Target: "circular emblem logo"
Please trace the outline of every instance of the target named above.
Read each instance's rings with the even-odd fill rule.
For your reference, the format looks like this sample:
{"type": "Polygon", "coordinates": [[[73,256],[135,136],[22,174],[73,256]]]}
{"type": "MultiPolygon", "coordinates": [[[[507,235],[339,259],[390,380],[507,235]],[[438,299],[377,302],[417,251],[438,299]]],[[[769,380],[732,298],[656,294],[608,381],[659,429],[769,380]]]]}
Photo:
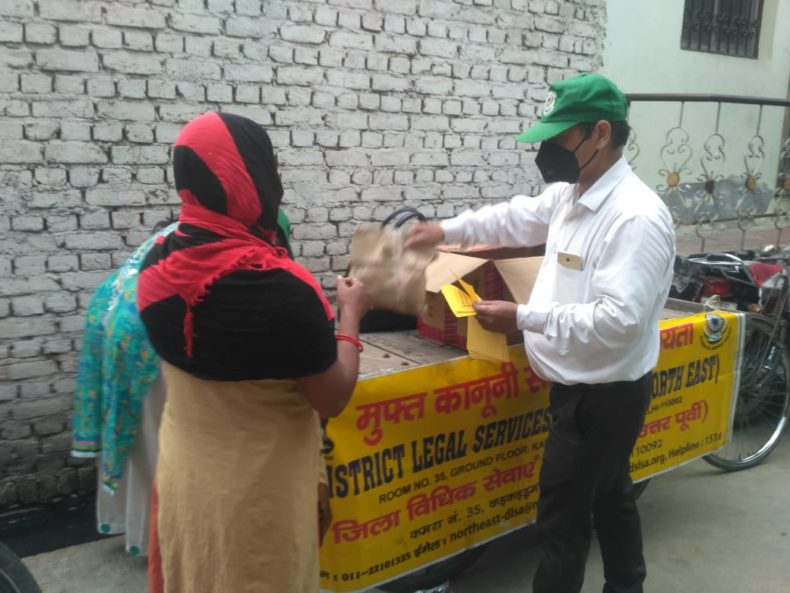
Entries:
{"type": "Polygon", "coordinates": [[[706,315],[704,333],[707,340],[710,344],[715,344],[721,340],[726,326],[725,321],[721,316],[712,313],[706,315]]]}
{"type": "Polygon", "coordinates": [[[545,102],[543,108],[543,115],[545,116],[549,114],[553,111],[556,99],[556,93],[550,90],[547,94],[545,102]]]}

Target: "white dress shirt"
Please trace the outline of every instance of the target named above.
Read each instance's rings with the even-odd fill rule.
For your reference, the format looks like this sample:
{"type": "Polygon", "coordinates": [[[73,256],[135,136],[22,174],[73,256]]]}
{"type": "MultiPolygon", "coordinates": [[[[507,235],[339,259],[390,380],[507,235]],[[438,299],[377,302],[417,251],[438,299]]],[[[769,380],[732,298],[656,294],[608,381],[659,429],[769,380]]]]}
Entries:
{"type": "Polygon", "coordinates": [[[636,380],[654,368],[659,356],[659,319],[671,285],[675,250],[675,237],[671,215],[661,199],[634,175],[625,158],[621,158],[579,198],[574,184],[553,183],[538,197],[516,196],[510,201],[463,213],[441,223],[447,242],[465,245],[524,246],[546,245],[546,253],[528,303],[518,306],[517,325],[524,333],[526,351],[533,369],[545,380],[565,384],[590,384],[636,380]]]}

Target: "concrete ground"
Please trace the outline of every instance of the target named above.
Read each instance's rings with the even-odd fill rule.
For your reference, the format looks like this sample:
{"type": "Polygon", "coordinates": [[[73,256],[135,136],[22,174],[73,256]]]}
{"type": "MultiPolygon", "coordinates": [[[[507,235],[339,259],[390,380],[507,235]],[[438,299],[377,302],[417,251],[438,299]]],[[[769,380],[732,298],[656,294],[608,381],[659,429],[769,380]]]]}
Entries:
{"type": "MultiPolygon", "coordinates": [[[[740,473],[726,474],[699,460],[653,479],[640,501],[648,570],[647,593],[783,593],[790,591],[790,460],[790,438],[786,437],[764,464],[740,473]]],[[[40,583],[43,593],[146,593],[145,560],[124,554],[120,538],[114,538],[26,558],[26,563],[40,583]]],[[[538,557],[527,529],[492,543],[481,559],[451,583],[453,593],[528,593],[538,557]]],[[[590,555],[584,593],[598,593],[603,583],[600,555],[595,545],[590,555]]]]}
{"type": "MultiPolygon", "coordinates": [[[[786,593],[790,590],[790,499],[787,495],[790,484],[790,439],[786,437],[763,465],[737,473],[725,474],[700,459],[652,480],[639,502],[642,519],[648,575],[644,590],[648,593],[786,593]]],[[[537,549],[525,547],[530,535],[523,532],[496,543],[479,562],[459,578],[454,593],[527,593],[537,565],[537,549]]],[[[586,578],[582,593],[598,593],[604,584],[599,549],[594,545],[589,558],[586,578]]]]}

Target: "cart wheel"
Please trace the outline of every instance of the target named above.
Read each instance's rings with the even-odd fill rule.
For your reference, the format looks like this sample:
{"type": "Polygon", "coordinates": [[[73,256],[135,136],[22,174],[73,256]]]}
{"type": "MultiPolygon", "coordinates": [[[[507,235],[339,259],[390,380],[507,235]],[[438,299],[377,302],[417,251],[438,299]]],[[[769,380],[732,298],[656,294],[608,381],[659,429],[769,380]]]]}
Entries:
{"type": "Polygon", "coordinates": [[[638,500],[646,489],[651,479],[647,479],[634,484],[634,496],[635,500],[638,500]]]}
{"type": "Polygon", "coordinates": [[[0,543],[0,593],[42,593],[34,578],[18,557],[4,544],[0,543]]]}
{"type": "Polygon", "coordinates": [[[378,588],[389,593],[413,593],[417,591],[437,587],[461,573],[478,560],[488,545],[483,544],[413,573],[379,586],[378,588]]]}
{"type": "Polygon", "coordinates": [[[778,443],[785,427],[790,413],[790,354],[786,346],[774,333],[774,320],[763,315],[747,315],[740,383],[735,406],[731,440],[720,449],[703,457],[707,462],[726,471],[735,471],[752,467],[766,458],[778,443]]]}

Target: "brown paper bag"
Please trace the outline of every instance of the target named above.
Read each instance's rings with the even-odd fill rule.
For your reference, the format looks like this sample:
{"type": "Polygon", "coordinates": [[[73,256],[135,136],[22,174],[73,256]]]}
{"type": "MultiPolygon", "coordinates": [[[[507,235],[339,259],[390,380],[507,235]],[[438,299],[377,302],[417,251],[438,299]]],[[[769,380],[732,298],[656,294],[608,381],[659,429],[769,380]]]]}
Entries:
{"type": "Polygon", "coordinates": [[[434,257],[436,251],[434,247],[404,248],[405,232],[397,228],[386,227],[373,223],[362,223],[355,230],[351,244],[351,260],[350,275],[358,278],[365,284],[373,307],[410,315],[419,315],[424,307],[426,285],[425,270],[434,257]]]}

